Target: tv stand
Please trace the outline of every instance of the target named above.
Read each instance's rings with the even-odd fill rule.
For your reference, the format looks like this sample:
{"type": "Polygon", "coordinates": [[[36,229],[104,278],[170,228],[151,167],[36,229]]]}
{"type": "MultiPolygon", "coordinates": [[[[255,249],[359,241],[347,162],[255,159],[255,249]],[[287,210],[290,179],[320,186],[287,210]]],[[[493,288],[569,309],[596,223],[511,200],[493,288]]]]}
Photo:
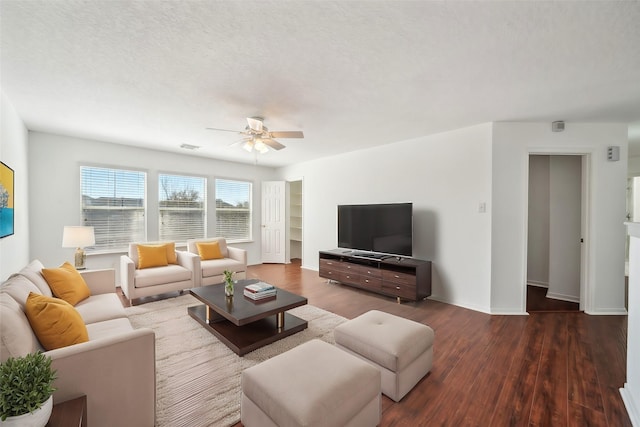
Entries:
{"type": "Polygon", "coordinates": [[[385,255],[381,255],[381,258],[374,258],[351,251],[336,249],[332,250],[319,252],[319,275],[324,278],[344,284],[395,298],[400,302],[401,299],[415,301],[423,299],[431,295],[431,261],[385,255]]]}

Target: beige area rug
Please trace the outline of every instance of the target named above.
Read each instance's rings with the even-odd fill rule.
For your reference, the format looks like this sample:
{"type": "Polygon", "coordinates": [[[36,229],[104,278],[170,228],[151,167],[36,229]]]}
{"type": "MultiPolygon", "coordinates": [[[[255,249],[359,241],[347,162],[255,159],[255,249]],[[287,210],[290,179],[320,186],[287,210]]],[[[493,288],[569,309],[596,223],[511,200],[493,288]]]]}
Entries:
{"type": "Polygon", "coordinates": [[[127,314],[135,329],[144,327],[154,329],[156,336],[156,375],[157,383],[156,426],[230,426],[240,421],[241,372],[247,368],[307,341],[317,338],[334,344],[333,329],[348,319],[309,305],[299,307],[288,312],[308,321],[308,329],[240,357],[233,352],[187,314],[187,307],[201,303],[189,294],[178,297],[126,308],[127,314]]]}

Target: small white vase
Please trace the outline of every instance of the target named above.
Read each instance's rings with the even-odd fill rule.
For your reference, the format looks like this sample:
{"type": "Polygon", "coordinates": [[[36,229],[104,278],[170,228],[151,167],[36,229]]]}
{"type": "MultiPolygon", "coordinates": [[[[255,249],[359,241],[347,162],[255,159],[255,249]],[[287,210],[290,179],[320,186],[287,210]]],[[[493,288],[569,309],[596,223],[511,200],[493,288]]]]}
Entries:
{"type": "Polygon", "coordinates": [[[53,398],[51,395],[42,405],[41,407],[34,412],[12,417],[8,417],[5,421],[0,421],[0,427],[44,427],[47,423],[51,415],[53,406],[53,398]]]}

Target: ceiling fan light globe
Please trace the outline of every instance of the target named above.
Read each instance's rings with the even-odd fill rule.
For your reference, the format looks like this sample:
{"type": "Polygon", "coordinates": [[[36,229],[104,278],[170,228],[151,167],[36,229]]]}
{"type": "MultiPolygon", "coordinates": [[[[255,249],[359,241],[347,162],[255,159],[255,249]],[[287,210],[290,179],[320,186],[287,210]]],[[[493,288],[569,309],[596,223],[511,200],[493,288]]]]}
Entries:
{"type": "Polygon", "coordinates": [[[247,151],[248,152],[252,152],[254,144],[253,145],[253,141],[249,140],[251,141],[247,141],[243,146],[243,149],[247,151]]]}

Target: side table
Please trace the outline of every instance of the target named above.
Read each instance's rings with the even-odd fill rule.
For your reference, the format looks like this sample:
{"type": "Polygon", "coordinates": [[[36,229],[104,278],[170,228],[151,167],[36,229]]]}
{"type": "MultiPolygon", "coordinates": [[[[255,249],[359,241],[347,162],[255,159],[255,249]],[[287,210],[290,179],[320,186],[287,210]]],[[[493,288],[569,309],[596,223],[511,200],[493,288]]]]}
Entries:
{"type": "Polygon", "coordinates": [[[87,427],[87,408],[86,410],[87,400],[84,395],[77,398],[65,401],[54,405],[51,416],[45,427],[87,427]]]}

